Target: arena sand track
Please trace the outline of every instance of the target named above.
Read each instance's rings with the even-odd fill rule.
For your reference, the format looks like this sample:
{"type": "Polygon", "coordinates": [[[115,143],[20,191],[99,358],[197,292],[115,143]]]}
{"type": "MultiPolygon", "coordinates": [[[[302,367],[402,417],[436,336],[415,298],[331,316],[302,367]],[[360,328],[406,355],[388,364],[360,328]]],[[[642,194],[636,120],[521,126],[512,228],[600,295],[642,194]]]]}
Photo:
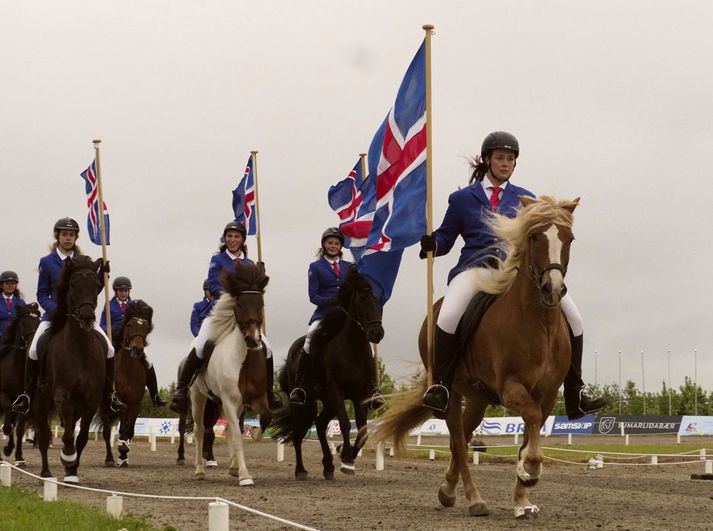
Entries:
{"type": "MultiPolygon", "coordinates": [[[[485,518],[468,517],[461,487],[455,508],[445,509],[438,504],[436,494],[447,464],[447,460],[405,459],[386,458],[386,471],[376,472],[372,451],[357,461],[357,474],[353,477],[339,474],[330,483],[321,478],[321,455],[317,444],[306,444],[305,454],[310,480],[301,482],[293,480],[294,453],[292,447],[285,447],[285,462],[276,462],[274,442],[246,443],[247,461],[256,482],[256,487],[238,487],[237,479],[227,475],[227,444],[218,445],[215,452],[221,468],[208,470],[206,481],[194,480],[192,465],[175,466],[175,446],[160,441],[157,452],[151,452],[147,443],[138,441],[132,446],[129,469],[108,469],[103,467],[103,443],[90,441],[80,467],[80,478],[83,486],[143,493],[196,496],[219,496],[253,508],[320,529],[509,529],[516,528],[556,530],[603,529],[629,530],[672,529],[713,529],[713,481],[693,481],[689,474],[703,472],[703,464],[635,467],[606,466],[602,470],[590,471],[583,465],[575,466],[546,461],[543,479],[533,490],[531,501],[541,508],[538,520],[519,522],[513,519],[511,498],[514,481],[514,464],[485,462],[471,469],[492,514],[485,518]]],[[[124,497],[124,510],[144,516],[159,529],[169,524],[180,530],[206,529],[208,502],[168,501],[124,497]]],[[[287,529],[284,525],[230,507],[231,529],[287,529]]],[[[60,488],[59,498],[105,507],[106,495],[60,488]]],[[[13,483],[41,493],[38,481],[13,471],[13,483]]],[[[31,449],[26,452],[30,472],[39,473],[39,453],[31,449]]],[[[51,450],[51,470],[61,476],[57,450],[51,450]]],[[[187,455],[192,461],[194,446],[189,446],[187,455]]]]}

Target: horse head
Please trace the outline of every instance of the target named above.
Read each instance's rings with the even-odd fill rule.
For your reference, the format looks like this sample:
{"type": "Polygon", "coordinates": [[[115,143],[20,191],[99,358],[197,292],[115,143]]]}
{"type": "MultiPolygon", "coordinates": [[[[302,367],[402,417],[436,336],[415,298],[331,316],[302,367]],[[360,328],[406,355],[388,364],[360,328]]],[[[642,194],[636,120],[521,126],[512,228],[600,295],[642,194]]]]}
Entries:
{"type": "Polygon", "coordinates": [[[377,344],[384,338],[384,332],[382,321],[382,309],[367,279],[357,271],[356,267],[352,267],[344,281],[341,285],[336,297],[336,302],[349,319],[355,322],[365,333],[369,342],[377,344]]]}
{"type": "Polygon", "coordinates": [[[6,333],[6,344],[12,344],[15,348],[25,349],[28,347],[40,322],[40,313],[38,303],[32,303],[16,307],[16,315],[9,327],[6,333]]]}
{"type": "Polygon", "coordinates": [[[262,349],[262,338],[261,334],[264,306],[264,291],[270,277],[266,276],[263,262],[253,264],[236,261],[236,268],[234,272],[224,272],[221,277],[221,282],[226,292],[230,294],[234,299],[233,314],[249,349],[253,350],[262,349]]]}
{"type": "Polygon", "coordinates": [[[119,333],[119,338],[122,348],[130,352],[130,356],[135,359],[141,358],[144,353],[144,349],[147,344],[147,336],[153,329],[152,318],[153,314],[153,310],[148,304],[141,300],[133,300],[127,306],[124,321],[121,329],[119,333]]]}
{"type": "Polygon", "coordinates": [[[580,199],[555,202],[552,198],[546,197],[535,199],[522,195],[520,199],[525,209],[523,213],[531,218],[533,222],[527,231],[527,250],[522,256],[527,260],[527,269],[529,276],[538,288],[541,303],[549,308],[558,306],[568,290],[564,282],[569,262],[570,247],[574,238],[572,230],[572,214],[580,199]]]}
{"type": "Polygon", "coordinates": [[[98,292],[100,288],[97,274],[102,263],[101,258],[93,261],[88,256],[79,255],[66,259],[63,271],[56,288],[58,303],[57,313],[64,309],[67,316],[76,320],[82,330],[87,331],[92,330],[94,326],[98,292]]]}

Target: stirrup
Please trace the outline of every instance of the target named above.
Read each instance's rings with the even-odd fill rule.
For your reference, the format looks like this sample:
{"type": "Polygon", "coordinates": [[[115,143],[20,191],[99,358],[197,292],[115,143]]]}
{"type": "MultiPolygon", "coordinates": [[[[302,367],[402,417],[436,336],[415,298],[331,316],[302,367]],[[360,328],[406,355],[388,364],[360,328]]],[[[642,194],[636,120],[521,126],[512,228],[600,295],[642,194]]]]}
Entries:
{"type": "Polygon", "coordinates": [[[183,414],[187,413],[188,409],[188,402],[187,389],[177,388],[174,393],[169,409],[174,412],[179,414],[183,414]]]}
{"type": "Polygon", "coordinates": [[[31,399],[27,393],[23,393],[18,396],[11,406],[13,412],[25,415],[29,412],[30,405],[31,399]]]}
{"type": "Polygon", "coordinates": [[[373,410],[377,410],[385,406],[386,402],[384,398],[378,390],[374,391],[369,400],[369,408],[373,410]]]}
{"type": "Polygon", "coordinates": [[[109,398],[109,408],[112,413],[120,413],[127,409],[127,405],[120,401],[115,392],[112,392],[109,398]]]}
{"type": "Polygon", "coordinates": [[[306,392],[303,388],[299,387],[295,387],[291,392],[289,397],[292,404],[299,405],[305,405],[307,397],[306,392]]]}
{"type": "Polygon", "coordinates": [[[445,414],[447,411],[450,398],[450,394],[448,388],[440,383],[437,383],[430,386],[425,392],[423,396],[422,403],[423,406],[430,409],[439,414],[445,414]],[[436,402],[433,395],[441,394],[445,391],[445,403],[441,404],[436,402]]]}
{"type": "MultiPolygon", "coordinates": [[[[576,402],[576,406],[571,410],[568,408],[566,409],[567,415],[570,420],[575,420],[594,413],[606,406],[606,402],[603,398],[595,396],[595,395],[591,398],[584,393],[589,389],[588,386],[584,385],[577,391],[576,402]],[[591,407],[584,408],[582,398],[586,397],[591,407]]],[[[567,401],[565,398],[565,406],[567,405],[567,401]]]]}

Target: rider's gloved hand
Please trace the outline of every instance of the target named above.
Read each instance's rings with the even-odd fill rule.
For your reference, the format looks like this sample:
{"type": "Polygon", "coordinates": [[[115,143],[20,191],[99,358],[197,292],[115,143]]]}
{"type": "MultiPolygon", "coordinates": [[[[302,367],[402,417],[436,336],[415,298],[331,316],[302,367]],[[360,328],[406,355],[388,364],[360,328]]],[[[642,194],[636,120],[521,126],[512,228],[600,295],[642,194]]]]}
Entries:
{"type": "Polygon", "coordinates": [[[437,244],[435,236],[432,234],[426,234],[421,237],[420,242],[422,253],[432,252],[436,253],[435,252],[437,248],[437,244]]]}

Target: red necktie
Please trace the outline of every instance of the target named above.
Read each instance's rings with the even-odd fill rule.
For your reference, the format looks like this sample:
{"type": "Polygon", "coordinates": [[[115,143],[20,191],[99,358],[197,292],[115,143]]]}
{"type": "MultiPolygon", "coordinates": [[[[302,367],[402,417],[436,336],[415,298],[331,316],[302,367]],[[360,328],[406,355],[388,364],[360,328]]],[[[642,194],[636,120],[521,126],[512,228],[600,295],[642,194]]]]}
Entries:
{"type": "Polygon", "coordinates": [[[491,205],[493,211],[497,210],[497,208],[500,202],[500,192],[503,190],[499,187],[495,186],[496,187],[492,187],[492,193],[490,197],[490,201],[491,205]]]}
{"type": "Polygon", "coordinates": [[[11,310],[12,308],[12,299],[10,298],[6,298],[6,303],[8,310],[11,310]]]}
{"type": "Polygon", "coordinates": [[[126,313],[125,312],[126,307],[126,303],[123,301],[120,302],[121,310],[122,314],[126,313]]]}
{"type": "Polygon", "coordinates": [[[338,278],[339,276],[340,278],[340,270],[339,266],[338,261],[335,260],[332,264],[333,269],[338,278]]]}

